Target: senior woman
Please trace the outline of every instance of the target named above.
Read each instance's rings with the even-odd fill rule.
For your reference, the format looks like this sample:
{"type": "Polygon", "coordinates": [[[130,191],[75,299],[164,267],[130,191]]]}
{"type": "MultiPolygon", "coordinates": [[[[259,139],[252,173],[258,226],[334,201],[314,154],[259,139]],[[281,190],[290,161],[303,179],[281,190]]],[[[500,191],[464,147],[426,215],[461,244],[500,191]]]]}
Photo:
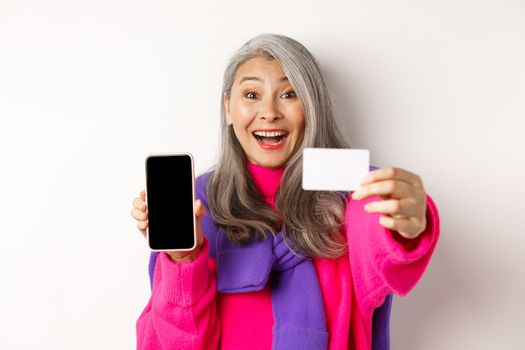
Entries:
{"type": "MultiPolygon", "coordinates": [[[[360,190],[352,193],[302,190],[302,152],[305,147],[328,148],[348,148],[336,125],[332,104],[320,67],[310,52],[300,43],[284,35],[262,34],[245,43],[231,58],[225,71],[221,99],[221,146],[218,163],[197,177],[195,210],[197,218],[198,246],[190,252],[152,252],[149,267],[152,292],[150,299],[137,321],[137,349],[388,349],[390,309],[393,294],[406,295],[415,285],[426,269],[439,237],[439,218],[436,206],[425,191],[420,176],[406,170],[393,167],[381,169],[372,167],[360,190]]],[[[144,190],[133,202],[132,216],[138,220],[138,228],[144,235],[148,224],[144,190]]]]}

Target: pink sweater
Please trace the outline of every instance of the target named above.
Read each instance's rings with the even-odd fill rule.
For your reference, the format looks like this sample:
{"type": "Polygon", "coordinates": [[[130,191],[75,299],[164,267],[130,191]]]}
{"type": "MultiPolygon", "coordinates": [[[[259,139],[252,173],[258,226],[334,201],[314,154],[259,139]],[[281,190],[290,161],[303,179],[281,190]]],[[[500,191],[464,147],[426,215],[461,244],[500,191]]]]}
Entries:
{"type": "MultiPolygon", "coordinates": [[[[408,240],[380,225],[378,213],[367,213],[363,208],[365,204],[381,198],[375,197],[358,200],[349,199],[345,216],[344,232],[347,238],[350,253],[336,259],[320,258],[313,259],[321,287],[325,309],[330,350],[354,349],[363,350],[371,349],[372,317],[374,310],[383,303],[387,294],[405,295],[413,288],[424,272],[437,243],[439,235],[439,218],[437,209],[431,198],[427,195],[427,228],[416,240],[408,240]]],[[[193,262],[175,263],[164,253],[160,253],[156,264],[151,297],[136,323],[137,335],[137,349],[234,349],[271,350],[273,320],[270,278],[262,291],[232,294],[216,291],[216,261],[209,256],[209,242],[206,238],[201,254],[193,262]]],[[[274,207],[274,196],[279,185],[283,169],[268,169],[248,162],[248,169],[268,204],[274,207]]]]}

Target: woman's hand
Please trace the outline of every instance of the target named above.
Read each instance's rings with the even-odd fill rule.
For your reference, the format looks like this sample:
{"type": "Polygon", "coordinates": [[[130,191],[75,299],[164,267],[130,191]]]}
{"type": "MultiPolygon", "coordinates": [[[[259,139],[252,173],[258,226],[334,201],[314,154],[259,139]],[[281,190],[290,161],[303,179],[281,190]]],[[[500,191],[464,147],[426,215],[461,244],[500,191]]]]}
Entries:
{"type": "MultiPolygon", "coordinates": [[[[194,204],[194,208],[196,216],[197,238],[197,245],[192,251],[172,252],[166,252],[174,262],[184,262],[193,261],[199,254],[203,244],[204,240],[201,224],[201,220],[205,212],[205,208],[202,204],[200,200],[197,199],[194,204]]],[[[146,230],[148,226],[148,215],[147,206],[145,202],[145,192],[144,190],[140,192],[140,196],[134,199],[133,204],[133,208],[131,212],[132,217],[138,220],[137,227],[142,234],[146,239],[146,230]]]]}
{"type": "Polygon", "coordinates": [[[426,194],[420,177],[417,175],[403,169],[391,167],[372,171],[365,176],[360,184],[363,186],[352,194],[352,199],[362,199],[373,196],[379,196],[384,200],[367,203],[364,208],[367,212],[377,212],[387,214],[380,217],[380,224],[389,229],[396,231],[402,236],[409,239],[413,239],[419,236],[426,228],[426,194]]]}

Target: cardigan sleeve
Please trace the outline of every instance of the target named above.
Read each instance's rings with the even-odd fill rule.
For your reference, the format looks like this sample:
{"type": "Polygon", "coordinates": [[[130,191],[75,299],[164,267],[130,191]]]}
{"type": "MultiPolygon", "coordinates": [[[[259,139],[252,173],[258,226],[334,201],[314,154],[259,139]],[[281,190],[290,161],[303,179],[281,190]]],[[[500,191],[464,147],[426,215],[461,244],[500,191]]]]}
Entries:
{"type": "Polygon", "coordinates": [[[148,303],[136,322],[137,342],[137,349],[218,349],[220,337],[220,320],[217,312],[215,296],[216,292],[216,278],[214,261],[208,256],[209,250],[209,242],[205,236],[202,250],[194,261],[175,263],[165,252],[161,252],[158,256],[154,274],[152,293],[148,303]]]}
{"type": "Polygon", "coordinates": [[[370,202],[382,199],[376,196],[357,200],[349,198],[345,215],[345,227],[349,249],[349,258],[357,299],[361,309],[365,314],[369,314],[383,303],[387,294],[406,295],[416,284],[422,276],[435,249],[440,234],[439,217],[437,208],[431,197],[427,194],[426,202],[427,208],[426,212],[427,224],[426,229],[415,239],[405,239],[396,232],[386,228],[379,223],[380,213],[369,213],[364,210],[364,206],[370,202]]]}

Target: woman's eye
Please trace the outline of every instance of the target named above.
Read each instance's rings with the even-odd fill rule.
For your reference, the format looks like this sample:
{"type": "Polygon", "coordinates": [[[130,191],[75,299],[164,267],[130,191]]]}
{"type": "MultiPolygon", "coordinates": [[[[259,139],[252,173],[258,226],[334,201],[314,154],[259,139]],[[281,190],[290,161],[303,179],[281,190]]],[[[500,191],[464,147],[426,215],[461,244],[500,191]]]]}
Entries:
{"type": "Polygon", "coordinates": [[[256,94],[257,93],[251,92],[249,92],[245,94],[245,97],[250,98],[248,99],[252,99],[255,98],[256,94]]]}
{"type": "Polygon", "coordinates": [[[283,96],[287,95],[287,97],[296,97],[296,95],[294,91],[292,90],[289,91],[284,94],[283,95],[283,96]]]}

